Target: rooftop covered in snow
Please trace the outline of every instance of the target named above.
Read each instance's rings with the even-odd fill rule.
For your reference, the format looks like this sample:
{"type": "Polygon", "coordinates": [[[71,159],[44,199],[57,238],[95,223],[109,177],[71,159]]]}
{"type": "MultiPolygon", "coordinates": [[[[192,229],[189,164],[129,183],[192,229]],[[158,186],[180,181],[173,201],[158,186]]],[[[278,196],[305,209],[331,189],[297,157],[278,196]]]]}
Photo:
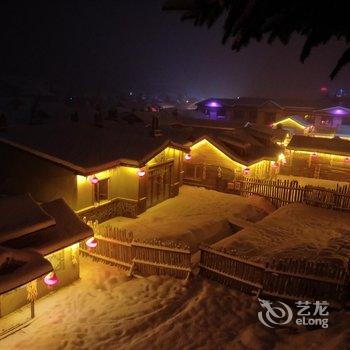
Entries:
{"type": "Polygon", "coordinates": [[[47,214],[55,219],[55,224],[45,228],[39,229],[37,231],[14,238],[2,243],[2,245],[9,248],[18,249],[30,248],[43,255],[47,255],[81,241],[89,237],[93,236],[93,232],[91,228],[79,219],[72,209],[62,200],[62,199],[58,199],[41,205],[41,207],[47,214]]]}
{"type": "Polygon", "coordinates": [[[327,138],[317,137],[310,137],[302,135],[294,135],[287,147],[287,149],[301,151],[318,152],[339,155],[345,156],[349,156],[350,152],[350,141],[336,137],[331,139],[327,138]]]}
{"type": "Polygon", "coordinates": [[[10,249],[0,246],[0,295],[23,285],[46,274],[52,270],[52,264],[40,254],[32,250],[23,249],[25,250],[10,249]]]}
{"type": "Polygon", "coordinates": [[[119,165],[128,165],[138,167],[142,166],[149,160],[167,146],[187,150],[183,145],[184,138],[173,130],[165,130],[160,136],[154,136],[150,126],[142,122],[109,121],[105,120],[100,128],[92,122],[84,121],[74,122],[70,121],[50,122],[37,125],[29,125],[11,126],[0,133],[0,142],[14,147],[62,165],[82,175],[87,175],[119,165]]]}
{"type": "Polygon", "coordinates": [[[5,241],[12,239],[46,228],[55,224],[55,219],[46,212],[28,195],[19,195],[17,196],[0,198],[0,211],[1,215],[0,226],[0,244],[5,241]]]}
{"type": "Polygon", "coordinates": [[[78,217],[68,205],[61,199],[39,205],[28,195],[23,195],[12,197],[5,197],[0,200],[0,211],[2,215],[0,222],[0,294],[4,293],[27,283],[52,271],[52,265],[43,257],[54,252],[79,242],[93,235],[92,229],[78,218],[78,217]]]}

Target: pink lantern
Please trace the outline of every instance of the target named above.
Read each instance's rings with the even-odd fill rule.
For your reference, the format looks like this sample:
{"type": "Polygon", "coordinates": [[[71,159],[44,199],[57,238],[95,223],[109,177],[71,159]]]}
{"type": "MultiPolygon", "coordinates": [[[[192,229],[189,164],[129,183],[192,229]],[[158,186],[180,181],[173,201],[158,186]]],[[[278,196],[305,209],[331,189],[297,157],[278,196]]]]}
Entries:
{"type": "Polygon", "coordinates": [[[144,169],[140,169],[137,174],[138,174],[139,177],[141,177],[145,176],[146,172],[144,169]]]}
{"type": "Polygon", "coordinates": [[[100,181],[99,180],[95,175],[91,177],[90,176],[90,181],[92,184],[96,184],[100,181]]]}
{"type": "Polygon", "coordinates": [[[344,160],[346,163],[350,163],[350,157],[348,156],[349,157],[345,157],[344,160]]]}
{"type": "Polygon", "coordinates": [[[55,285],[59,282],[59,280],[57,276],[54,271],[53,271],[44,277],[44,283],[49,287],[51,287],[55,285]]]}
{"type": "Polygon", "coordinates": [[[311,154],[311,158],[314,159],[316,159],[318,156],[319,155],[315,152],[311,154]]]}
{"type": "Polygon", "coordinates": [[[85,242],[87,247],[91,249],[92,249],[96,248],[97,244],[97,240],[94,238],[96,237],[92,237],[90,238],[85,242]]]}
{"type": "Polygon", "coordinates": [[[250,169],[247,167],[246,166],[243,170],[243,172],[246,176],[247,175],[250,173],[250,169]]]}
{"type": "Polygon", "coordinates": [[[191,160],[192,157],[190,153],[186,153],[185,155],[185,159],[187,160],[191,160]]]}

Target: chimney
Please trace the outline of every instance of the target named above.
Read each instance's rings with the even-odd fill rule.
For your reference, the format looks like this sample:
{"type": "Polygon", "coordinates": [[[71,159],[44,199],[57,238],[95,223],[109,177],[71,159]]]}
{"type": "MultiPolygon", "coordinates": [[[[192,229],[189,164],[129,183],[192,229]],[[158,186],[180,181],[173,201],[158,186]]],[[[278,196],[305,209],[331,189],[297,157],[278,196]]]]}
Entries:
{"type": "Polygon", "coordinates": [[[159,116],[157,115],[153,115],[152,120],[152,136],[154,137],[158,137],[163,135],[162,131],[159,128],[159,116]]]}
{"type": "Polygon", "coordinates": [[[4,113],[1,113],[0,116],[0,131],[5,131],[7,127],[7,119],[4,113]]]}

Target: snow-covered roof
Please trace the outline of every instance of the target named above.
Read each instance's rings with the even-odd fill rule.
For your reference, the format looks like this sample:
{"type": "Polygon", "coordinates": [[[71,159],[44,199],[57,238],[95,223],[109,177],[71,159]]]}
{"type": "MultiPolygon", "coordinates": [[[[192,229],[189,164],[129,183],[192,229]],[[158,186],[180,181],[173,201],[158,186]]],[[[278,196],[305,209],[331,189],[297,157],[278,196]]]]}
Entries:
{"type": "Polygon", "coordinates": [[[0,238],[2,239],[0,244],[0,294],[4,293],[27,283],[53,270],[50,262],[43,257],[92,236],[93,232],[91,228],[79,219],[72,209],[61,199],[39,205],[28,195],[21,196],[7,197],[0,199],[0,210],[1,214],[0,227],[0,238]]]}
{"type": "Polygon", "coordinates": [[[44,255],[46,255],[81,241],[89,237],[93,236],[93,232],[91,228],[79,219],[72,209],[67,205],[63,199],[58,199],[41,205],[41,208],[47,213],[55,219],[55,225],[44,228],[32,233],[3,242],[2,245],[11,248],[19,249],[30,248],[44,255]]]}
{"type": "Polygon", "coordinates": [[[64,166],[82,175],[87,175],[120,165],[141,166],[154,156],[154,152],[169,146],[176,148],[184,149],[181,136],[165,132],[161,136],[153,137],[151,128],[143,123],[128,123],[124,121],[104,121],[103,127],[97,127],[93,123],[81,121],[77,122],[66,121],[62,122],[54,122],[38,125],[25,125],[9,127],[0,134],[0,142],[4,143],[64,166]]]}
{"type": "Polygon", "coordinates": [[[12,239],[55,225],[55,219],[46,212],[28,195],[21,195],[17,196],[0,198],[0,211],[1,215],[0,226],[0,243],[12,239]]]}
{"type": "MultiPolygon", "coordinates": [[[[267,147],[263,145],[256,145],[251,148],[249,142],[246,148],[247,143],[241,142],[242,147],[237,147],[237,142],[231,142],[235,139],[225,136],[217,137],[209,135],[205,135],[193,141],[192,145],[195,145],[203,140],[207,140],[209,142],[231,159],[241,164],[246,166],[250,166],[254,164],[263,160],[276,160],[277,155],[281,152],[281,148],[276,145],[272,145],[271,147],[267,147]],[[244,148],[244,154],[238,152],[239,148],[243,150],[244,148]]],[[[256,140],[257,144],[259,142],[256,140]]]]}
{"type": "Polygon", "coordinates": [[[331,139],[327,138],[319,137],[313,137],[301,135],[294,135],[291,140],[287,147],[288,149],[295,150],[326,153],[338,155],[349,156],[350,154],[350,141],[336,137],[331,139]]]}
{"type": "Polygon", "coordinates": [[[297,115],[291,115],[272,124],[275,126],[279,124],[283,124],[284,122],[291,121],[296,123],[305,128],[310,126],[311,125],[309,122],[297,115]]]}
{"type": "Polygon", "coordinates": [[[0,246],[0,295],[23,285],[52,271],[52,264],[40,254],[32,250],[24,249],[19,250],[6,248],[0,246]]]}

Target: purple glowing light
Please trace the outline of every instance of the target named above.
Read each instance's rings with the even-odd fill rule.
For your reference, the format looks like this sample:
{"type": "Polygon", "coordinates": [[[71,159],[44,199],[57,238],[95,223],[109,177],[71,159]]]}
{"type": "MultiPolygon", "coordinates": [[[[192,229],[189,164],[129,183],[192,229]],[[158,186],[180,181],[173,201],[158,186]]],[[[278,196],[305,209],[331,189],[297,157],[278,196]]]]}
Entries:
{"type": "Polygon", "coordinates": [[[333,108],[332,110],[331,108],[331,113],[335,115],[345,115],[349,113],[345,110],[341,108],[333,108]]]}
{"type": "Polygon", "coordinates": [[[207,103],[206,106],[209,107],[221,107],[221,104],[216,101],[211,101],[207,103]]]}

